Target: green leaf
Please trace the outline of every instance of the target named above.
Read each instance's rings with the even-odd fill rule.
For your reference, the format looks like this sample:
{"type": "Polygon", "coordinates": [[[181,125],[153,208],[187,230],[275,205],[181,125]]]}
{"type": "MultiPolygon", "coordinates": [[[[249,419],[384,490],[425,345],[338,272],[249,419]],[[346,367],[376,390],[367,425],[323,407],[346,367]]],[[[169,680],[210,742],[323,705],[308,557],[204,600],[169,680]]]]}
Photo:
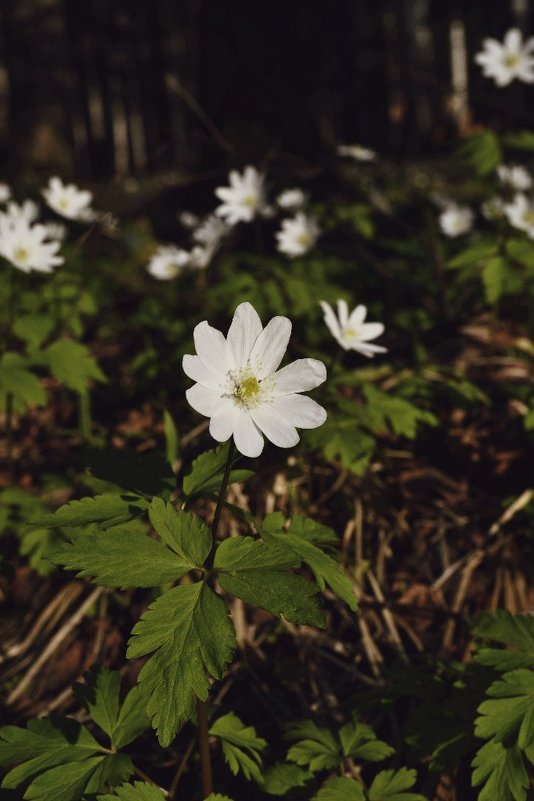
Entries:
{"type": "Polygon", "coordinates": [[[534,672],[524,669],[518,669],[504,674],[501,679],[493,683],[486,693],[492,698],[483,702],[478,708],[480,715],[475,721],[475,736],[486,739],[494,738],[496,742],[510,741],[512,737],[523,750],[534,744],[534,672]]]}
{"type": "Polygon", "coordinates": [[[283,614],[286,619],[295,623],[307,623],[313,625],[324,626],[324,615],[316,599],[312,597],[317,591],[318,587],[302,577],[289,573],[278,572],[282,568],[298,565],[301,560],[295,553],[276,544],[267,543],[248,537],[233,537],[222,542],[217,549],[214,562],[214,569],[219,571],[219,581],[224,590],[253,606],[263,608],[275,615],[283,614]]]}
{"type": "Polygon", "coordinates": [[[534,268],[534,255],[532,245],[532,240],[526,239],[512,238],[506,242],[506,252],[513,259],[521,264],[531,270],[534,268]]]}
{"type": "Polygon", "coordinates": [[[44,358],[55,378],[64,383],[67,387],[80,393],[85,393],[92,379],[106,382],[106,378],[86,346],[69,339],[62,339],[55,342],[48,347],[44,353],[44,358]]]}
{"type": "Polygon", "coordinates": [[[478,620],[473,629],[474,635],[479,639],[490,640],[514,647],[516,650],[507,650],[485,647],[478,650],[474,657],[477,662],[503,671],[521,667],[530,668],[534,663],[534,616],[527,614],[519,614],[515,615],[505,610],[498,610],[491,613],[486,613],[478,620]]]}
{"type": "Polygon", "coordinates": [[[409,439],[415,439],[419,423],[431,426],[436,426],[438,422],[437,418],[429,412],[416,406],[403,398],[393,396],[381,391],[369,384],[364,387],[363,391],[368,403],[366,411],[367,419],[367,425],[376,433],[381,433],[387,431],[389,426],[396,435],[407,437],[409,439]]]}
{"type": "Polygon", "coordinates": [[[298,787],[303,787],[310,778],[312,778],[312,774],[295,764],[281,763],[277,763],[266,770],[263,776],[263,784],[262,789],[264,792],[272,795],[285,796],[288,790],[298,787]]]}
{"type": "Polygon", "coordinates": [[[13,331],[16,336],[26,342],[30,348],[37,348],[49,336],[53,329],[55,324],[52,316],[41,314],[30,313],[19,316],[16,320],[13,326],[13,331]]]}
{"type": "Polygon", "coordinates": [[[93,667],[84,676],[85,684],[74,684],[74,693],[77,699],[86,709],[94,721],[111,739],[116,725],[119,710],[120,674],[116,671],[112,671],[105,667],[93,667]]]}
{"type": "Polygon", "coordinates": [[[3,408],[5,408],[7,394],[13,395],[16,405],[23,409],[27,406],[45,406],[47,401],[47,395],[38,377],[28,369],[29,363],[25,358],[14,353],[5,353],[0,360],[0,400],[3,408]]]}
{"type": "MultiPolygon", "coordinates": [[[[216,448],[203,453],[193,461],[190,473],[183,478],[183,491],[185,495],[190,496],[201,493],[217,492],[220,488],[228,456],[229,443],[224,443],[216,448]]],[[[247,470],[231,470],[229,483],[245,481],[253,475],[253,471],[247,470]]]]}
{"type": "Polygon", "coordinates": [[[115,748],[120,749],[124,747],[133,741],[144,731],[150,727],[150,720],[147,714],[145,704],[138,687],[137,686],[132,688],[126,697],[120,709],[118,717],[113,733],[112,741],[115,748]]]}
{"type": "Polygon", "coordinates": [[[315,576],[318,585],[323,590],[327,583],[335,594],[347,603],[354,612],[357,608],[357,600],[354,593],[354,585],[337,562],[315,545],[292,533],[275,532],[266,535],[267,538],[280,544],[284,550],[291,550],[311,568],[315,576]]]}
{"type": "Polygon", "coordinates": [[[232,801],[232,799],[225,795],[220,794],[216,793],[212,793],[204,800],[207,801],[232,801]]]}
{"type": "Polygon", "coordinates": [[[221,740],[225,761],[229,766],[232,773],[236,775],[241,771],[247,779],[254,779],[257,783],[262,784],[262,777],[260,769],[261,763],[260,753],[266,748],[268,742],[257,736],[255,729],[251,726],[246,727],[234,713],[228,713],[220,718],[211,726],[209,733],[221,740]]]}
{"type": "Polygon", "coordinates": [[[502,150],[497,136],[491,130],[486,130],[472,135],[461,144],[460,151],[461,157],[466,160],[475,172],[482,177],[489,174],[494,171],[503,160],[502,150]]]}
{"type": "Polygon", "coordinates": [[[402,768],[398,770],[386,770],[379,773],[374,779],[370,787],[368,795],[369,801],[426,801],[425,797],[419,794],[405,791],[413,787],[417,777],[416,771],[411,769],[402,768]]]}
{"type": "Polygon", "coordinates": [[[342,777],[331,777],[313,797],[312,801],[365,801],[365,797],[363,788],[361,784],[354,780],[342,777]]]}
{"type": "Polygon", "coordinates": [[[489,303],[494,304],[500,299],[503,291],[503,286],[506,275],[506,262],[502,257],[497,256],[488,260],[485,264],[482,271],[482,278],[484,286],[486,299],[489,303]]]}
{"type": "Polygon", "coordinates": [[[527,789],[530,785],[529,777],[522,758],[521,752],[517,746],[506,748],[500,743],[492,739],[480,748],[472,763],[474,769],[472,777],[472,786],[484,785],[478,796],[478,801],[527,801],[527,789]]]}
{"type": "Polygon", "coordinates": [[[171,743],[180,727],[193,714],[195,697],[206,701],[210,686],[208,675],[220,678],[235,649],[235,634],[225,602],[203,583],[175,587],[154,601],[133,629],[127,653],[128,659],[153,654],[143,667],[139,675],[139,687],[147,705],[147,711],[157,732],[161,745],[166,746],[171,743]]]}
{"type": "Polygon", "coordinates": [[[165,795],[159,788],[149,783],[137,781],[131,784],[124,784],[116,788],[114,795],[97,795],[97,801],[165,801],[165,795]]]}
{"type": "Polygon", "coordinates": [[[150,506],[149,513],[150,521],[165,544],[177,554],[185,564],[189,564],[189,569],[202,567],[212,547],[212,536],[210,530],[199,518],[188,512],[182,511],[178,512],[170,503],[165,503],[161,498],[154,498],[150,506]]]}
{"type": "Polygon", "coordinates": [[[66,542],[47,553],[48,558],[56,564],[63,565],[65,569],[77,571],[77,577],[90,576],[93,583],[111,587],[130,588],[155,587],[178,579],[190,570],[191,565],[166,547],[143,533],[134,531],[116,529],[112,531],[71,532],[70,537],[71,542],[66,542]]]}
{"type": "Polygon", "coordinates": [[[288,731],[288,737],[293,740],[298,740],[288,751],[287,758],[290,762],[294,762],[298,765],[308,768],[311,772],[315,772],[336,767],[341,762],[342,758],[339,744],[334,736],[329,730],[320,728],[311,721],[303,721],[290,727],[288,731]]]}
{"type": "MultiPolygon", "coordinates": [[[[290,533],[317,545],[333,545],[338,546],[339,539],[333,529],[310,518],[307,518],[296,513],[292,518],[289,530],[290,533]]],[[[272,530],[280,530],[280,526],[272,530]]]]}
{"type": "Polygon", "coordinates": [[[485,263],[489,259],[494,257],[498,251],[498,246],[494,240],[483,239],[473,243],[468,247],[464,249],[447,262],[447,266],[450,268],[475,267],[481,263],[485,263]]]}
{"type": "Polygon", "coordinates": [[[26,801],[48,801],[52,798],[56,801],[78,801],[88,786],[97,768],[102,765],[104,757],[100,756],[87,759],[82,762],[73,762],[55,767],[40,774],[29,786],[24,795],[26,801]]]}
{"type": "Polygon", "coordinates": [[[340,729],[338,734],[341,744],[342,752],[345,757],[353,757],[357,759],[368,761],[381,761],[394,753],[394,749],[386,743],[377,739],[374,730],[369,726],[358,721],[353,721],[348,723],[340,729]]]}
{"type": "Polygon", "coordinates": [[[127,449],[109,450],[89,448],[84,451],[85,463],[95,477],[114,484],[127,491],[151,497],[155,496],[168,497],[175,487],[176,479],[171,467],[161,454],[154,452],[140,456],[134,451],[127,449]]]}
{"type": "Polygon", "coordinates": [[[506,146],[517,149],[531,151],[529,150],[534,150],[534,133],[530,130],[518,130],[520,131],[510,132],[503,137],[503,141],[506,146]]]}
{"type": "Polygon", "coordinates": [[[178,458],[179,450],[179,437],[177,428],[172,416],[169,411],[165,409],[163,415],[163,428],[165,437],[166,449],[166,460],[173,466],[178,458]]]}
{"type": "Polygon", "coordinates": [[[37,525],[49,528],[62,527],[74,527],[97,523],[104,528],[112,527],[128,521],[142,514],[148,507],[146,500],[140,496],[134,495],[103,494],[92,497],[85,497],[78,500],[74,500],[62,506],[54,512],[44,515],[42,513],[37,515],[29,521],[29,525],[37,525]]]}

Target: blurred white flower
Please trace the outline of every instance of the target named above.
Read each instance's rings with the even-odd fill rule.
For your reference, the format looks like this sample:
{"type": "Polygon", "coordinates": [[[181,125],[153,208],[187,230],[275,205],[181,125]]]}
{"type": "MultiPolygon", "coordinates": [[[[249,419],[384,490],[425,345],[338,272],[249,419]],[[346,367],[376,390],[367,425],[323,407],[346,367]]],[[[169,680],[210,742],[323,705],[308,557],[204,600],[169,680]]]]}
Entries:
{"type": "Polygon", "coordinates": [[[514,227],[527,233],[529,237],[534,239],[534,204],[523,193],[516,194],[512,202],[504,205],[504,212],[510,224],[514,227]]]}
{"type": "Polygon", "coordinates": [[[66,239],[67,235],[67,228],[64,224],[55,222],[47,222],[42,224],[46,232],[46,238],[62,242],[66,239]]]}
{"type": "Polygon", "coordinates": [[[0,203],[6,203],[11,197],[11,189],[8,184],[4,183],[0,183],[0,203]]]}
{"type": "Polygon", "coordinates": [[[291,257],[301,256],[308,252],[315,244],[320,234],[320,229],[315,218],[307,215],[302,212],[298,212],[294,218],[283,220],[281,224],[281,229],[276,233],[277,247],[279,251],[291,257]]]}
{"type": "Polygon", "coordinates": [[[358,161],[366,162],[375,160],[377,156],[376,152],[368,148],[355,144],[351,145],[339,145],[336,149],[337,154],[340,156],[353,158],[358,161]]]}
{"type": "Polygon", "coordinates": [[[297,210],[302,208],[305,204],[307,200],[307,194],[299,188],[285,189],[277,198],[277,203],[279,207],[285,210],[297,210]]]}
{"type": "Polygon", "coordinates": [[[93,198],[92,193],[86,190],[81,190],[73,184],[64,184],[58,176],[50,178],[48,186],[41,191],[48,206],[58,214],[68,219],[85,222],[92,222],[95,218],[95,213],[90,207],[93,198]]]}
{"type": "Polygon", "coordinates": [[[63,263],[64,259],[56,254],[61,244],[57,241],[49,242],[46,229],[43,225],[33,225],[23,218],[14,219],[7,214],[0,214],[0,255],[4,256],[13,266],[22,271],[28,273],[32,271],[51,273],[54,267],[63,263]]]}
{"type": "Polygon", "coordinates": [[[13,201],[8,202],[7,207],[6,216],[10,218],[13,223],[22,220],[28,223],[33,223],[38,218],[40,211],[39,205],[32,200],[28,199],[21,204],[19,204],[13,201]]]}
{"type": "Polygon", "coordinates": [[[369,358],[373,357],[377,353],[388,352],[385,347],[369,343],[370,341],[382,335],[385,329],[383,323],[366,323],[367,308],[363,305],[359,305],[349,314],[347,302],[341,299],[337,303],[337,317],[331,305],[324,301],[320,301],[320,305],[323,311],[325,323],[336,340],[345,350],[354,350],[369,358]]]}
{"type": "Polygon", "coordinates": [[[177,277],[189,263],[190,259],[190,254],[185,250],[172,245],[167,246],[160,246],[152,256],[147,266],[147,272],[158,280],[171,280],[177,277]]]}
{"type": "Polygon", "coordinates": [[[210,248],[217,248],[224,236],[228,233],[230,229],[227,223],[214,214],[211,214],[202,220],[192,233],[193,240],[198,243],[210,248]]]}
{"type": "Polygon", "coordinates": [[[500,165],[497,169],[498,176],[501,182],[509,186],[513,189],[519,191],[524,191],[530,189],[532,186],[532,178],[528,171],[523,166],[511,165],[513,166],[500,165]]]}
{"type": "Polygon", "coordinates": [[[287,448],[296,445],[300,438],[295,428],[315,428],[323,424],[326,418],[326,411],[311,398],[298,394],[315,388],[326,380],[326,368],[322,362],[311,358],[300,359],[278,370],[287,348],[291,330],[291,321],[283,316],[275,317],[263,328],[260,318],[251,304],[244,302],[237,307],[227,337],[204,321],[194,328],[194,340],[197,355],[186,355],[183,359],[183,369],[187,376],[197,383],[185,393],[188,402],[197,412],[210,418],[210,434],[219,442],[227,441],[232,435],[238,452],[249,457],[258,457],[264,448],[263,434],[276,446],[287,448]]]}
{"type": "Polygon", "coordinates": [[[473,225],[474,217],[472,210],[465,206],[459,206],[455,204],[451,204],[439,215],[439,222],[442,232],[447,236],[453,238],[461,235],[470,231],[473,225]]]}
{"type": "Polygon", "coordinates": [[[185,228],[189,230],[194,229],[200,222],[200,218],[192,212],[188,211],[183,211],[177,215],[179,223],[185,228]]]}
{"type": "Polygon", "coordinates": [[[483,42],[483,50],[475,56],[475,61],[481,66],[484,77],[493,78],[498,87],[503,87],[508,85],[515,79],[530,83],[534,82],[534,38],[532,37],[523,42],[522,32],[514,28],[507,32],[502,43],[493,38],[486,38],[483,42]]]}
{"type": "Polygon", "coordinates": [[[500,196],[492,196],[481,204],[481,212],[485,219],[492,221],[502,219],[505,213],[504,210],[505,202],[500,196]]]}
{"type": "Polygon", "coordinates": [[[230,226],[242,222],[250,222],[259,215],[263,217],[268,208],[266,199],[265,182],[265,176],[257,171],[255,167],[248,165],[242,174],[234,170],[229,173],[229,180],[230,186],[216,188],[215,195],[224,202],[216,208],[215,214],[223,218],[230,226]]]}

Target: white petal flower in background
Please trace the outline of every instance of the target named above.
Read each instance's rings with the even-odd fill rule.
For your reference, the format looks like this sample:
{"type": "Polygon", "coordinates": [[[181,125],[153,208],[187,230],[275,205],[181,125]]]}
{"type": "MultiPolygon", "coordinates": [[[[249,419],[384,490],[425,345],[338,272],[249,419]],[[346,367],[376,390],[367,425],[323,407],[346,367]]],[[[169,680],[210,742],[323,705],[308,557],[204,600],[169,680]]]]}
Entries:
{"type": "Polygon", "coordinates": [[[277,446],[287,448],[296,445],[300,438],[295,428],[316,428],[326,421],[326,410],[310,398],[299,394],[315,388],[326,380],[326,368],[322,362],[309,358],[300,359],[278,370],[286,351],[291,331],[291,322],[285,317],[274,317],[264,328],[256,311],[250,303],[245,302],[237,306],[227,337],[204,321],[194,328],[195,355],[184,355],[183,368],[187,376],[196,382],[186,393],[187,401],[197,412],[210,418],[210,434],[221,443],[232,437],[239,452],[248,457],[258,457],[264,448],[264,436],[277,446]]]}
{"type": "Polygon", "coordinates": [[[523,193],[517,193],[512,202],[504,205],[504,212],[510,224],[514,227],[527,233],[529,237],[534,239],[534,204],[523,193]]]}
{"type": "Polygon", "coordinates": [[[453,238],[461,235],[470,231],[473,225],[474,215],[471,209],[465,206],[460,206],[455,204],[451,204],[439,215],[439,222],[442,232],[447,236],[453,238]]]}
{"type": "Polygon", "coordinates": [[[186,210],[179,213],[177,216],[179,222],[185,229],[192,230],[200,224],[200,219],[197,215],[192,212],[186,210]]]}
{"type": "Polygon", "coordinates": [[[336,151],[339,156],[352,158],[358,161],[366,162],[375,160],[377,156],[376,152],[370,149],[356,144],[351,145],[339,145],[336,149],[336,151]]]}
{"type": "Polygon", "coordinates": [[[7,214],[0,214],[0,254],[9,261],[16,268],[27,273],[34,271],[48,273],[52,272],[54,267],[63,263],[64,259],[56,254],[61,244],[57,241],[50,241],[45,226],[41,225],[33,225],[23,218],[14,219],[7,214]]]}
{"type": "Polygon", "coordinates": [[[52,177],[49,181],[48,186],[41,191],[48,206],[54,211],[60,215],[68,219],[85,222],[92,222],[95,218],[95,212],[91,208],[91,203],[93,198],[92,193],[86,190],[81,190],[73,184],[64,184],[59,177],[52,177]]]}
{"type": "Polygon", "coordinates": [[[497,196],[492,196],[481,204],[481,212],[485,219],[492,221],[502,219],[505,215],[504,207],[505,203],[501,197],[497,196]]]}
{"type": "Polygon", "coordinates": [[[171,245],[167,246],[160,246],[152,256],[147,266],[147,270],[152,276],[158,280],[171,280],[177,277],[189,263],[190,259],[189,252],[181,248],[171,245]]]}
{"type": "Polygon", "coordinates": [[[475,56],[475,60],[482,68],[483,76],[494,79],[498,87],[507,86],[515,79],[528,83],[534,83],[534,36],[524,42],[521,32],[514,28],[507,32],[502,43],[493,38],[486,38],[483,42],[483,50],[475,56]]]}
{"type": "Polygon", "coordinates": [[[8,184],[4,183],[0,183],[0,203],[6,203],[11,197],[11,189],[8,184]]]}
{"type": "Polygon", "coordinates": [[[295,211],[300,209],[307,203],[307,196],[305,192],[298,188],[285,189],[278,197],[276,201],[279,207],[285,210],[295,211]]]}
{"type": "Polygon", "coordinates": [[[21,205],[14,201],[8,202],[5,214],[14,223],[21,220],[31,224],[38,218],[40,211],[39,205],[30,199],[26,199],[21,205]]]}
{"type": "Polygon", "coordinates": [[[373,357],[377,353],[387,352],[386,348],[369,342],[383,334],[385,329],[383,323],[366,323],[367,309],[364,305],[359,305],[349,314],[347,302],[341,299],[337,303],[337,316],[331,305],[325,301],[320,301],[320,305],[323,311],[325,323],[336,340],[345,350],[354,350],[369,358],[373,357]]]}
{"type": "Polygon", "coordinates": [[[56,240],[62,242],[66,239],[67,235],[67,227],[61,223],[55,222],[47,222],[42,224],[46,232],[46,238],[49,240],[56,240]]]}
{"type": "Polygon", "coordinates": [[[530,189],[532,186],[532,178],[528,171],[524,167],[516,165],[509,166],[501,165],[497,169],[497,173],[500,180],[503,184],[507,185],[513,189],[519,191],[524,191],[530,189]]]}
{"type": "Polygon", "coordinates": [[[277,247],[279,251],[291,257],[295,257],[303,255],[313,248],[320,234],[320,229],[315,218],[302,212],[298,212],[294,218],[283,220],[281,224],[281,229],[276,233],[277,247]]]}
{"type": "Polygon", "coordinates": [[[245,167],[242,174],[234,170],[229,173],[229,186],[216,188],[215,193],[218,198],[224,202],[215,209],[215,214],[221,217],[230,225],[234,225],[240,222],[250,222],[258,216],[264,216],[269,213],[270,208],[267,204],[265,185],[265,176],[254,167],[249,165],[245,167]]]}

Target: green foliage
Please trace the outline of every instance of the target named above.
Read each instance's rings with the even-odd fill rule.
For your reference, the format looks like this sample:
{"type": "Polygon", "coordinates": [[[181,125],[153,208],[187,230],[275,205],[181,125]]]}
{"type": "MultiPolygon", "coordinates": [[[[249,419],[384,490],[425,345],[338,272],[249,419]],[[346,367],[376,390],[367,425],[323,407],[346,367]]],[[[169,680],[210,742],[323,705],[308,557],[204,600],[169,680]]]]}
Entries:
{"type": "Polygon", "coordinates": [[[503,143],[508,147],[529,151],[534,150],[534,133],[529,130],[519,130],[517,131],[507,133],[503,138],[503,143]]]}
{"type": "Polygon", "coordinates": [[[219,739],[221,743],[225,760],[234,776],[242,772],[247,779],[253,779],[258,783],[262,784],[261,767],[261,752],[265,750],[267,743],[264,739],[257,736],[255,729],[251,726],[246,727],[234,713],[229,713],[217,719],[208,732],[219,739]]]}
{"type": "Polygon", "coordinates": [[[503,292],[503,287],[506,274],[506,262],[501,256],[495,256],[487,261],[484,266],[482,272],[482,277],[487,301],[492,304],[496,303],[500,298],[503,292]]]}
{"type": "Polygon", "coordinates": [[[325,626],[325,618],[318,601],[314,596],[318,589],[316,585],[304,578],[287,572],[280,572],[280,568],[299,564],[300,558],[293,552],[285,551],[283,547],[243,537],[235,537],[225,541],[218,546],[214,562],[214,569],[218,571],[221,587],[226,591],[250,604],[264,609],[275,615],[283,615],[289,622],[321,626],[325,626]]]}
{"type": "Polygon", "coordinates": [[[174,507],[158,498],[154,498],[149,509],[150,521],[165,544],[176,553],[184,565],[189,570],[202,567],[212,547],[212,536],[210,530],[201,520],[190,513],[182,511],[177,512],[174,507]]]}
{"type": "Polygon", "coordinates": [[[86,346],[69,339],[61,339],[51,344],[43,354],[45,363],[49,366],[53,376],[63,383],[70,389],[80,393],[86,392],[92,380],[105,381],[106,379],[100,368],[86,346]]]}
{"type": "Polygon", "coordinates": [[[235,648],[235,635],[225,602],[202,582],[175,587],[154,601],[133,629],[127,653],[128,659],[152,654],[139,674],[139,687],[161,744],[165,746],[171,743],[180,727],[193,714],[195,697],[206,701],[210,685],[208,675],[219,679],[235,648]]]}
{"type": "Polygon", "coordinates": [[[385,432],[390,428],[395,434],[412,440],[416,437],[418,425],[423,424],[431,426],[436,426],[438,422],[436,417],[431,413],[416,406],[404,398],[396,397],[381,391],[372,385],[365,385],[364,392],[368,405],[366,409],[367,423],[370,429],[377,433],[385,432]]]}
{"type": "Polygon", "coordinates": [[[285,796],[289,789],[300,787],[304,787],[310,778],[312,778],[312,774],[295,764],[285,763],[277,763],[266,770],[263,775],[263,791],[269,794],[277,796],[285,796]]]}
{"type": "Polygon", "coordinates": [[[132,784],[124,784],[116,788],[114,795],[97,795],[97,801],[127,801],[165,801],[165,794],[155,786],[145,782],[136,781],[132,784]]]}
{"type": "Polygon", "coordinates": [[[460,149],[460,155],[478,175],[482,177],[488,175],[496,169],[498,165],[502,163],[503,159],[502,149],[497,136],[491,130],[485,130],[470,136],[464,141],[460,149]]]}
{"type": "Polygon", "coordinates": [[[112,483],[121,489],[131,493],[151,497],[157,496],[167,499],[176,486],[176,479],[171,466],[161,454],[154,452],[140,456],[133,451],[127,449],[117,450],[108,450],[91,448],[86,450],[84,454],[84,460],[92,475],[101,480],[112,483]]]}
{"type": "Polygon", "coordinates": [[[12,396],[14,410],[24,412],[28,406],[44,406],[47,400],[47,396],[38,377],[31,370],[31,361],[17,353],[7,352],[0,357],[0,405],[2,409],[6,410],[7,399],[8,395],[12,396]]]}
{"type": "MultiPolygon", "coordinates": [[[[196,495],[217,492],[220,488],[228,456],[229,443],[225,443],[202,454],[194,460],[190,472],[183,478],[183,493],[189,497],[196,495]]],[[[254,474],[252,470],[231,470],[229,484],[245,481],[254,474]]]]}
{"type": "Polygon", "coordinates": [[[368,796],[369,801],[426,801],[422,795],[410,792],[405,792],[413,787],[416,781],[416,771],[406,768],[402,768],[398,770],[386,770],[379,773],[374,779],[369,789],[368,796]]]}
{"type": "Polygon", "coordinates": [[[342,777],[331,777],[325,784],[313,797],[313,801],[365,801],[364,791],[362,785],[354,780],[342,777]]]}
{"type": "Polygon", "coordinates": [[[488,694],[492,700],[485,700],[478,709],[480,716],[475,722],[475,734],[479,737],[486,739],[495,738],[496,742],[516,742],[523,751],[534,745],[534,672],[524,669],[518,669],[504,674],[501,680],[494,682],[488,690],[488,694]]]}
{"type": "Polygon", "coordinates": [[[102,494],[94,497],[85,497],[78,500],[73,500],[59,508],[56,512],[45,514],[39,513],[30,520],[30,526],[38,525],[48,528],[84,526],[95,523],[106,529],[128,521],[142,514],[149,506],[143,497],[136,495],[130,495],[102,494]]]}
{"type": "MultiPolygon", "coordinates": [[[[517,746],[506,747],[502,744],[491,739],[478,752],[472,763],[474,770],[472,778],[472,786],[484,785],[478,796],[478,801],[522,801],[527,801],[527,789],[530,783],[529,777],[520,750],[517,746]]],[[[534,764],[534,752],[529,760],[534,764]]]]}
{"type": "Polygon", "coordinates": [[[520,615],[514,615],[504,609],[482,615],[478,620],[472,630],[478,640],[491,641],[514,647],[513,649],[491,648],[486,646],[478,648],[474,657],[477,662],[503,671],[518,668],[528,668],[534,666],[534,617],[528,614],[520,615]]]}

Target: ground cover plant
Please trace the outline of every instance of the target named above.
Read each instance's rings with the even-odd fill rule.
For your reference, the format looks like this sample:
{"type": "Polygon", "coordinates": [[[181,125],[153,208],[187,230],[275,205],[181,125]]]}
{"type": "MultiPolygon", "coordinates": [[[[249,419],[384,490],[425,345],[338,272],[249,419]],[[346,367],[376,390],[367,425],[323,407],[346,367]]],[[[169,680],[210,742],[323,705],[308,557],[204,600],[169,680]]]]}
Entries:
{"type": "MultiPolygon", "coordinates": [[[[202,208],[174,207],[164,198],[158,213],[120,213],[121,203],[99,212],[91,193],[57,177],[0,189],[1,318],[0,399],[3,436],[0,493],[0,598],[3,604],[0,670],[5,696],[0,738],[1,798],[40,801],[163,801],[167,799],[338,801],[528,801],[534,789],[534,650],[531,447],[534,428],[533,356],[534,220],[531,176],[534,132],[473,132],[445,159],[402,166],[362,146],[341,145],[319,177],[300,182],[265,165],[233,164],[226,181],[211,182],[202,208]]],[[[500,85],[534,79],[531,41],[510,30],[502,43],[489,39],[477,58],[486,76],[500,85]]]]}

